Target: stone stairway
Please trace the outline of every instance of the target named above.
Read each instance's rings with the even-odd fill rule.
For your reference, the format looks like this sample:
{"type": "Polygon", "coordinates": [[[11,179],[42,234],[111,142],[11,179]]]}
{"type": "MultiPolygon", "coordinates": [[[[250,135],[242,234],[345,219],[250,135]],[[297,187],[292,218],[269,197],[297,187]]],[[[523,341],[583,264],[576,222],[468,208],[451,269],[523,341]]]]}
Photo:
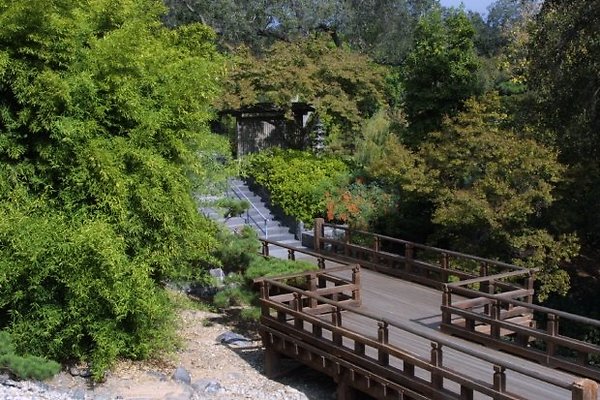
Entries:
{"type": "MultiPolygon", "coordinates": [[[[207,207],[203,208],[202,212],[209,217],[226,225],[229,229],[234,230],[240,229],[246,225],[252,227],[258,234],[260,238],[267,239],[295,247],[304,248],[299,240],[295,237],[294,228],[286,225],[270,210],[268,206],[259,195],[254,192],[245,182],[239,179],[230,180],[230,187],[227,193],[228,197],[240,200],[247,200],[252,204],[248,211],[237,217],[224,218],[222,214],[218,212],[213,208],[207,207]]],[[[280,248],[275,248],[272,246],[270,252],[271,256],[279,258],[287,258],[287,250],[280,248]]]]}

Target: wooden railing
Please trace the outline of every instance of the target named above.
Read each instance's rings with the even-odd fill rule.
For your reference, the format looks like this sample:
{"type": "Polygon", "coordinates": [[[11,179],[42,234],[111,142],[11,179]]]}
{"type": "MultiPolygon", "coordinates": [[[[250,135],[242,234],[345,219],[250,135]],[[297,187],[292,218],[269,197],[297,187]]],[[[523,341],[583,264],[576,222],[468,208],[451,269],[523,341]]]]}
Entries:
{"type": "Polygon", "coordinates": [[[441,331],[456,335],[545,364],[549,366],[566,370],[596,380],[600,380],[600,346],[589,343],[561,334],[560,325],[568,325],[571,330],[577,325],[584,329],[600,329],[600,321],[533,304],[529,301],[532,291],[525,290],[499,294],[485,293],[467,288],[467,281],[449,284],[444,287],[441,331]],[[453,294],[470,299],[453,301],[453,294]],[[511,335],[511,340],[505,339],[511,335]]]}
{"type": "MultiPolygon", "coordinates": [[[[533,289],[534,271],[515,265],[421,244],[374,233],[351,229],[344,226],[326,223],[321,219],[316,219],[314,225],[314,251],[323,254],[334,254],[337,258],[359,263],[364,267],[436,288],[441,290],[447,282],[462,281],[507,273],[511,276],[512,280],[496,280],[494,290],[511,291],[525,288],[533,289]],[[332,232],[326,236],[326,230],[332,232]]],[[[482,284],[481,291],[490,291],[489,287],[482,284]]]]}
{"type": "MultiPolygon", "coordinates": [[[[339,385],[346,385],[337,391],[344,392],[346,386],[361,390],[379,399],[395,398],[428,399],[473,399],[477,394],[500,400],[512,400],[530,398],[517,395],[511,392],[511,383],[507,378],[507,370],[529,377],[539,385],[550,387],[554,391],[564,390],[566,398],[577,400],[596,400],[597,385],[591,381],[568,382],[534,372],[527,368],[458,344],[413,325],[394,322],[332,299],[332,293],[321,288],[310,290],[288,284],[290,276],[279,279],[264,278],[260,280],[261,292],[261,333],[266,349],[266,373],[275,372],[280,354],[288,355],[332,376],[339,385]],[[484,382],[444,365],[444,352],[446,348],[459,352],[477,362],[489,365],[490,378],[484,382]],[[393,339],[401,335],[415,335],[429,347],[428,356],[411,353],[397,346],[393,339]],[[356,325],[372,333],[360,333],[355,330],[356,325]],[[320,295],[319,290],[329,296],[320,295]]],[[[351,297],[360,285],[355,279],[360,276],[357,267],[352,267],[353,280],[334,279],[336,290],[351,297]]],[[[326,271],[314,271],[306,274],[302,282],[318,282],[319,278],[326,276],[326,271]]]]}
{"type": "Polygon", "coordinates": [[[536,361],[552,367],[563,369],[600,381],[600,347],[568,336],[559,330],[559,319],[568,325],[579,324],[583,330],[600,329],[600,321],[539,306],[533,304],[534,293],[535,269],[528,269],[514,265],[368,232],[355,230],[342,226],[324,223],[322,219],[316,219],[313,245],[318,253],[331,255],[335,258],[356,262],[365,267],[443,290],[441,328],[443,332],[459,336],[536,361]],[[453,300],[452,294],[462,296],[459,300],[453,300]],[[330,235],[325,235],[326,230],[330,231],[330,235]]]}

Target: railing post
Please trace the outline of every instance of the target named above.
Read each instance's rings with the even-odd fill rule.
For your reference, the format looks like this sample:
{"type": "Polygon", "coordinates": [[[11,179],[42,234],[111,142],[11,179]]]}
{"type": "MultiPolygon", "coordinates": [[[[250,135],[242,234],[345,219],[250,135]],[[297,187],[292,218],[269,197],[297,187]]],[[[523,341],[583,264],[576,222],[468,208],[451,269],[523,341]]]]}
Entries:
{"type": "MultiPolygon", "coordinates": [[[[379,343],[384,344],[388,344],[389,340],[389,332],[388,323],[385,321],[378,321],[378,339],[379,343]]],[[[378,350],[378,360],[381,365],[387,366],[389,363],[389,354],[386,349],[380,348],[378,350]]]]}
{"type": "Polygon", "coordinates": [[[443,283],[447,283],[448,279],[448,273],[447,271],[449,267],[449,257],[447,253],[442,253],[440,257],[440,267],[441,267],[443,271],[441,273],[441,282],[443,283]]]}
{"type": "Polygon", "coordinates": [[[269,246],[268,242],[264,241],[262,241],[262,255],[265,257],[269,257],[269,246]]]}
{"type": "Polygon", "coordinates": [[[474,398],[474,393],[473,389],[463,385],[461,385],[461,395],[460,399],[463,400],[473,400],[474,398]]]}
{"type": "Polygon", "coordinates": [[[571,390],[572,396],[571,400],[597,400],[598,394],[598,384],[591,380],[587,379],[583,379],[579,381],[574,383],[571,390]]]}
{"type": "Polygon", "coordinates": [[[493,320],[490,333],[493,338],[498,339],[499,339],[500,335],[500,327],[498,323],[500,319],[501,311],[500,300],[496,300],[492,303],[491,310],[491,317],[493,320]]]}
{"type": "MultiPolygon", "coordinates": [[[[336,306],[331,315],[332,315],[332,324],[336,327],[341,327],[342,325],[342,320],[341,311],[340,307],[336,306]]],[[[334,330],[332,333],[332,339],[334,344],[338,346],[341,346],[343,337],[340,333],[334,330]]]]}
{"type": "MultiPolygon", "coordinates": [[[[316,273],[312,272],[314,273],[310,273],[309,278],[309,291],[313,293],[313,294],[316,292],[318,283],[316,273]]],[[[309,299],[309,308],[313,308],[317,307],[317,301],[315,298],[311,297],[309,299]]]]}
{"type": "MultiPolygon", "coordinates": [[[[547,329],[547,333],[552,336],[557,336],[559,331],[558,326],[559,322],[558,321],[558,317],[554,314],[548,314],[547,329]]],[[[546,343],[546,349],[547,361],[546,359],[547,364],[551,364],[551,359],[554,355],[555,351],[555,344],[553,340],[551,340],[546,343]]]]}
{"type": "Polygon", "coordinates": [[[344,255],[349,256],[351,255],[351,249],[350,247],[352,236],[351,232],[349,228],[346,228],[344,236],[344,244],[345,242],[344,249],[344,255]]]}
{"type": "Polygon", "coordinates": [[[358,264],[353,267],[352,272],[352,282],[355,286],[355,288],[352,292],[352,298],[357,305],[359,305],[362,303],[361,292],[361,277],[360,264],[359,266],[358,264]]]}
{"type": "Polygon", "coordinates": [[[446,284],[443,285],[442,304],[443,308],[442,313],[442,325],[451,325],[451,318],[452,312],[448,309],[451,305],[451,292],[449,286],[446,284]]]}
{"type": "MultiPolygon", "coordinates": [[[[535,282],[535,271],[531,270],[529,272],[529,276],[527,282],[527,289],[533,291],[535,282]]],[[[526,300],[529,304],[533,303],[533,294],[531,294],[527,296],[526,300]]]]}
{"type": "MultiPolygon", "coordinates": [[[[439,343],[435,342],[431,342],[431,365],[434,367],[442,367],[443,363],[443,356],[442,347],[439,343]]],[[[431,382],[434,388],[441,389],[443,386],[443,376],[436,372],[436,368],[433,368],[431,374],[431,382]]]]}
{"type": "Polygon", "coordinates": [[[261,315],[264,316],[268,316],[270,313],[268,305],[266,304],[266,300],[268,300],[269,296],[269,283],[266,281],[262,281],[261,284],[260,292],[261,300],[261,315]]]}
{"type": "Polygon", "coordinates": [[[505,367],[496,365],[494,365],[493,384],[495,390],[501,393],[505,393],[506,391],[506,380],[505,367]]]}
{"type": "MultiPolygon", "coordinates": [[[[295,311],[300,312],[301,312],[303,308],[302,301],[302,294],[295,292],[292,306],[295,311]]],[[[296,329],[303,330],[304,328],[304,321],[301,317],[296,315],[294,318],[294,325],[296,329]]]]}
{"type": "Polygon", "coordinates": [[[380,237],[376,235],[374,241],[374,246],[373,248],[375,252],[379,252],[381,248],[381,239],[380,237]]]}
{"type": "Polygon", "coordinates": [[[408,274],[412,273],[412,261],[414,257],[414,245],[410,243],[406,243],[408,244],[405,244],[405,269],[408,274]]]}
{"type": "Polygon", "coordinates": [[[315,251],[320,251],[322,248],[321,244],[324,233],[324,228],[323,230],[324,219],[322,218],[316,218],[314,221],[314,237],[313,235],[314,242],[313,246],[315,251]]]}
{"type": "MultiPolygon", "coordinates": [[[[486,262],[481,262],[480,266],[479,275],[480,277],[484,277],[488,276],[488,266],[486,262]]],[[[479,290],[484,293],[491,293],[490,288],[489,281],[482,281],[480,284],[480,288],[479,290]]],[[[490,305],[486,304],[485,306],[484,304],[484,314],[489,316],[490,315],[490,305]]]]}

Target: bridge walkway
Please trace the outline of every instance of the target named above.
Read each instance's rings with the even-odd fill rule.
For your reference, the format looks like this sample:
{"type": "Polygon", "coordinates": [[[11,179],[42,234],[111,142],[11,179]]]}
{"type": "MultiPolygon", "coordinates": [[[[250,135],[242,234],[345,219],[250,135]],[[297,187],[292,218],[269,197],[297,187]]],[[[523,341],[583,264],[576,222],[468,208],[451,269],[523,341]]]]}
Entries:
{"type": "MultiPolygon", "coordinates": [[[[347,258],[326,252],[296,251],[291,247],[263,241],[263,254],[268,255],[270,247],[287,247],[289,258],[312,260],[321,267],[319,273],[334,277],[324,284],[306,291],[289,288],[274,280],[268,280],[267,289],[263,288],[263,305],[262,333],[267,352],[267,372],[277,368],[277,360],[282,355],[289,356],[333,377],[338,383],[338,400],[354,399],[355,389],[364,392],[378,399],[497,399],[592,400],[597,398],[597,385],[575,373],[566,372],[514,355],[442,332],[444,319],[454,321],[460,318],[451,314],[445,317],[440,307],[446,292],[385,274],[362,268],[358,275],[351,269],[339,267],[350,263],[347,258]],[[272,296],[269,289],[279,285],[272,296]],[[360,301],[351,301],[358,292],[360,301]],[[353,282],[357,275],[360,282],[353,282]]],[[[460,302],[471,297],[454,294],[451,302],[460,302]]]]}

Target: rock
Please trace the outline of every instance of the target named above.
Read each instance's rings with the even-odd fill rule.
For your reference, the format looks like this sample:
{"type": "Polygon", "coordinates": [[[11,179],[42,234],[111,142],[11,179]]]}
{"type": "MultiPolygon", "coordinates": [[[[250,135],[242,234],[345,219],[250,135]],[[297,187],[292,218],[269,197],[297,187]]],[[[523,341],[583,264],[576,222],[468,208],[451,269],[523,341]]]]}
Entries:
{"type": "Polygon", "coordinates": [[[214,269],[210,269],[209,272],[210,276],[213,277],[214,283],[215,281],[215,286],[220,287],[224,285],[224,280],[225,276],[224,271],[220,268],[216,268],[214,269]]]}
{"type": "Polygon", "coordinates": [[[83,378],[87,378],[91,377],[92,373],[90,368],[89,367],[77,366],[72,366],[69,368],[69,372],[72,376],[76,377],[78,376],[83,378]]]}
{"type": "Polygon", "coordinates": [[[229,331],[224,333],[217,336],[216,340],[221,343],[236,347],[252,347],[252,339],[246,337],[242,335],[229,331]]]}
{"type": "Polygon", "coordinates": [[[209,394],[215,394],[219,392],[223,389],[222,385],[216,380],[202,379],[194,382],[192,386],[197,392],[209,394]]]}
{"type": "Polygon", "coordinates": [[[175,381],[184,383],[189,385],[191,382],[191,377],[189,372],[184,368],[180,366],[174,372],[172,377],[175,381]]]}

